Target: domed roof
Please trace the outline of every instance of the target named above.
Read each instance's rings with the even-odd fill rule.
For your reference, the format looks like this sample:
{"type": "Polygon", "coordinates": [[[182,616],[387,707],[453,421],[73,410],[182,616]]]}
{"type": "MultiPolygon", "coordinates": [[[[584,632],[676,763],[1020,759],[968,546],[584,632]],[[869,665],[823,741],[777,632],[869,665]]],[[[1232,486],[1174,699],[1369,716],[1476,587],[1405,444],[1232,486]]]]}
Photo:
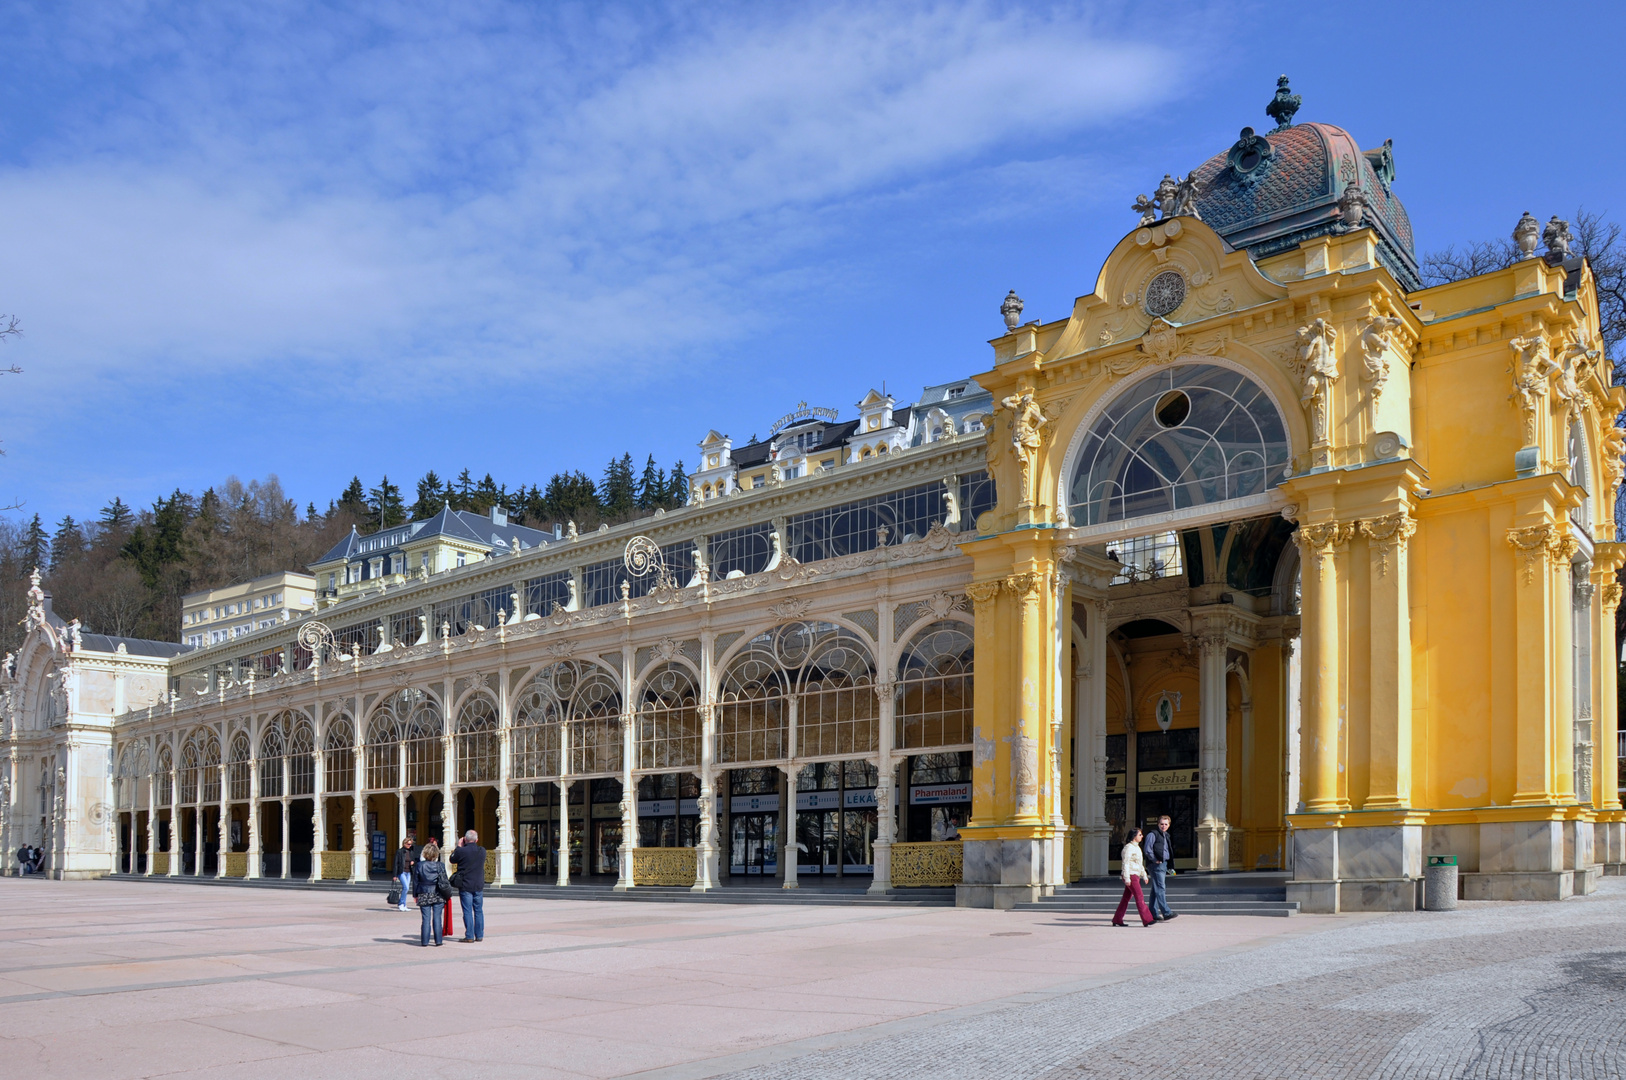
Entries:
{"type": "MultiPolygon", "coordinates": [[[[1379,258],[1407,290],[1421,288],[1412,228],[1406,210],[1391,190],[1395,175],[1391,140],[1376,150],[1363,152],[1346,130],[1324,122],[1284,126],[1261,135],[1246,127],[1235,145],[1193,170],[1199,217],[1233,246],[1246,249],[1257,258],[1291,249],[1305,239],[1347,229],[1346,218],[1353,216],[1344,193],[1348,187],[1358,187],[1364,200],[1364,224],[1379,234],[1379,258]]],[[[1290,121],[1297,99],[1281,118],[1290,121]]]]}

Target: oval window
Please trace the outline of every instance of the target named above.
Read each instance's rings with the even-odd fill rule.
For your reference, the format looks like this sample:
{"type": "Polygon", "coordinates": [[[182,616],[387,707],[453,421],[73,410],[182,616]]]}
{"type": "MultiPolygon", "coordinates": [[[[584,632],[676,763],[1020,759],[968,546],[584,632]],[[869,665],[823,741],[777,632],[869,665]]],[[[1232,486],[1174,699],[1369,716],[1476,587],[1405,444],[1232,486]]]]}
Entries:
{"type": "Polygon", "coordinates": [[[1186,298],[1187,292],[1186,282],[1181,274],[1172,270],[1167,270],[1156,275],[1147,286],[1145,296],[1145,311],[1154,316],[1166,316],[1178,309],[1186,298]]]}
{"type": "Polygon", "coordinates": [[[1154,414],[1158,423],[1164,428],[1175,428],[1184,422],[1191,413],[1191,400],[1183,390],[1172,390],[1160,397],[1155,407],[1154,414]]]}

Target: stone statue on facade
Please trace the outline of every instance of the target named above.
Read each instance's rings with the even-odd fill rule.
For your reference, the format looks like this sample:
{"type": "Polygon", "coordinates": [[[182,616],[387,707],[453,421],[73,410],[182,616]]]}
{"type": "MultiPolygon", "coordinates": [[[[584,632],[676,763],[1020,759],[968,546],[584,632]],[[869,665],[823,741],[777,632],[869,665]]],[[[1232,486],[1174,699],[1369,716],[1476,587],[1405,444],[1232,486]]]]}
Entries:
{"type": "Polygon", "coordinates": [[[1178,178],[1173,197],[1172,208],[1165,202],[1164,218],[1186,216],[1202,220],[1195,201],[1199,192],[1195,174],[1188,174],[1182,178],[1178,178]]]}
{"type": "Polygon", "coordinates": [[[1041,442],[1040,429],[1047,419],[1031,391],[1025,390],[1019,394],[1006,397],[1001,402],[1002,406],[1012,412],[1011,435],[1013,451],[1019,463],[1021,479],[1021,495],[1019,506],[1032,506],[1032,476],[1041,442]]]}
{"type": "Polygon", "coordinates": [[[1524,445],[1531,446],[1536,445],[1538,406],[1547,396],[1550,378],[1555,368],[1544,337],[1539,333],[1511,339],[1508,344],[1516,356],[1512,368],[1513,392],[1509,397],[1517,402],[1524,415],[1524,445]]]}
{"type": "Polygon", "coordinates": [[[1007,294],[1000,306],[1000,311],[1008,332],[1014,331],[1019,324],[1024,304],[1012,288],[1007,294]]]}
{"type": "Polygon", "coordinates": [[[1534,257],[1541,235],[1540,223],[1526,210],[1516,224],[1512,236],[1519,252],[1520,261],[1534,257]]]}
{"type": "Polygon", "coordinates": [[[1139,226],[1146,227],[1155,223],[1156,219],[1157,205],[1156,201],[1141,192],[1132,204],[1131,209],[1140,215],[1139,226]]]}
{"type": "Polygon", "coordinates": [[[1309,405],[1316,401],[1323,399],[1339,376],[1335,346],[1337,331],[1321,317],[1317,317],[1307,326],[1299,328],[1296,337],[1296,362],[1303,384],[1302,404],[1309,405]]]}
{"type": "Polygon", "coordinates": [[[1365,376],[1370,388],[1372,406],[1375,410],[1389,375],[1388,352],[1392,344],[1390,335],[1404,325],[1403,319],[1391,316],[1374,316],[1363,329],[1360,340],[1363,358],[1365,376]]]}
{"type": "Polygon", "coordinates": [[[1555,215],[1551,219],[1543,231],[1542,238],[1547,249],[1544,259],[1550,265],[1558,265],[1569,258],[1573,238],[1567,221],[1559,218],[1555,215]]]}

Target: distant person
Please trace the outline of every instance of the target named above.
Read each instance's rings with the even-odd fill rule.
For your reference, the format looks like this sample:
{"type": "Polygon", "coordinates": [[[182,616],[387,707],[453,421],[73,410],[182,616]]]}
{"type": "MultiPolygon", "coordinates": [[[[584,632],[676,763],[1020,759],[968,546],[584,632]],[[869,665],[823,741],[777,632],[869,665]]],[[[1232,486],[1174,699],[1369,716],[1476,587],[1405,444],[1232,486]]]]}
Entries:
{"type": "Polygon", "coordinates": [[[1164,815],[1159,818],[1158,826],[1146,835],[1143,845],[1146,866],[1149,872],[1151,893],[1149,905],[1155,919],[1161,917],[1165,921],[1177,916],[1169,910],[1166,895],[1166,875],[1172,868],[1172,848],[1168,833],[1171,823],[1170,815],[1164,815]]]}
{"type": "Polygon", "coordinates": [[[438,947],[443,943],[443,929],[442,918],[451,887],[441,860],[438,846],[432,838],[424,847],[412,874],[413,890],[422,918],[420,945],[427,948],[431,942],[438,947]]]}
{"type": "Polygon", "coordinates": [[[408,897],[414,893],[413,884],[413,871],[418,860],[411,837],[407,837],[403,841],[395,860],[394,873],[400,884],[399,911],[408,911],[408,897]]]}
{"type": "Polygon", "coordinates": [[[26,843],[16,852],[19,865],[19,876],[27,875],[33,872],[34,867],[32,847],[26,843]]]}
{"type": "Polygon", "coordinates": [[[45,859],[45,852],[42,846],[34,845],[31,849],[31,857],[32,873],[36,875],[43,873],[45,859]]]}
{"type": "Polygon", "coordinates": [[[483,941],[484,924],[483,911],[483,893],[487,852],[478,842],[477,831],[467,830],[449,859],[456,869],[451,882],[459,891],[465,935],[460,941],[466,943],[483,941]]]}
{"type": "Polygon", "coordinates": [[[1142,831],[1136,827],[1121,851],[1121,876],[1125,886],[1122,897],[1112,920],[1114,926],[1125,927],[1124,918],[1129,900],[1133,895],[1144,927],[1154,926],[1155,921],[1145,902],[1142,891],[1142,883],[1147,879],[1140,842],[1143,836],[1142,831]]]}

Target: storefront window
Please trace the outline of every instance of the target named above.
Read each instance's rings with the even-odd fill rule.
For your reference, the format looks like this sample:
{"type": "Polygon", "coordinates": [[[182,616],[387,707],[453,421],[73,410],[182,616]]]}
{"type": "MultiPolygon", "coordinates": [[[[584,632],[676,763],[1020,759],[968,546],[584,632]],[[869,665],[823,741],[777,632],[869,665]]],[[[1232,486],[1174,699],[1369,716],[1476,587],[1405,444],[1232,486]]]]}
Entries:
{"type": "Polygon", "coordinates": [[[958,840],[960,828],[969,822],[971,810],[971,755],[968,751],[917,755],[910,759],[908,771],[908,810],[905,840],[913,842],[958,840]]]}

